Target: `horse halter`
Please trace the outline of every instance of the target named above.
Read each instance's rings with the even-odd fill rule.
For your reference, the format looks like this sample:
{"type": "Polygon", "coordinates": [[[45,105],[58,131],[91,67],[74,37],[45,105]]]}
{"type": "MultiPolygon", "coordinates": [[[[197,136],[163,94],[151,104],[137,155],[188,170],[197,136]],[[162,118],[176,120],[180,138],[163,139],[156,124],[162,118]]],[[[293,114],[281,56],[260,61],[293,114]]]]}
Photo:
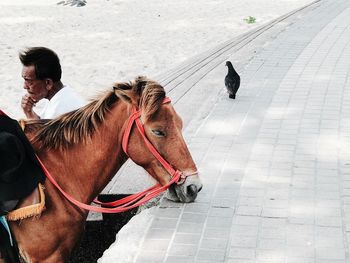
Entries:
{"type": "MultiPolygon", "coordinates": [[[[159,153],[146,136],[144,127],[140,119],[141,115],[141,110],[137,110],[134,105],[132,109],[132,114],[129,118],[127,122],[127,126],[123,134],[122,147],[125,153],[128,155],[127,148],[128,150],[128,144],[132,128],[134,123],[136,124],[137,128],[145,143],[147,147],[157,160],[161,163],[164,168],[170,175],[172,179],[169,184],[175,183],[180,184],[184,182],[187,176],[178,170],[175,170],[159,153]]],[[[169,97],[165,97],[162,104],[170,103],[171,101],[169,97]]]]}

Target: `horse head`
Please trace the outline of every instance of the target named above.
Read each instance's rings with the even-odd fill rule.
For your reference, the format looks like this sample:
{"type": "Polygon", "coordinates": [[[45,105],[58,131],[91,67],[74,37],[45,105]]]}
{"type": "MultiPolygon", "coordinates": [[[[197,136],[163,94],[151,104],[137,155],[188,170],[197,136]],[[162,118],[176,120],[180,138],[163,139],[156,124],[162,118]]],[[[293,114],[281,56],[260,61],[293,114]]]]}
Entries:
{"type": "Polygon", "coordinates": [[[169,187],[167,197],[173,201],[190,202],[194,201],[198,193],[202,187],[196,166],[188,149],[182,134],[182,128],[183,124],[181,118],[175,111],[168,98],[166,98],[164,88],[156,82],[142,77],[137,77],[134,81],[127,83],[114,83],[114,93],[127,105],[128,109],[132,112],[135,119],[136,125],[126,123],[124,128],[128,134],[128,124],[130,133],[123,137],[126,145],[124,150],[131,159],[137,164],[141,166],[154,178],[162,185],[166,185],[170,183],[174,174],[168,170],[181,173],[181,180],[173,184],[169,187]],[[147,147],[148,143],[152,145],[147,147]]]}

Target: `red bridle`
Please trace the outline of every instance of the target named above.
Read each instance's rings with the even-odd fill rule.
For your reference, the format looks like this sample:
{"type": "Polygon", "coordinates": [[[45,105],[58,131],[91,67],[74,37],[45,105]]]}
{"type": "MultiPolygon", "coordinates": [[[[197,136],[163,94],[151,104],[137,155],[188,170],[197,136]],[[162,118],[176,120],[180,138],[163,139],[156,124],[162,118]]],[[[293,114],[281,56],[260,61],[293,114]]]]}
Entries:
{"type": "MultiPolygon", "coordinates": [[[[129,139],[134,122],[135,123],[147,147],[164,168],[171,176],[171,180],[167,184],[162,186],[159,183],[143,191],[112,202],[103,203],[95,199],[93,202],[107,207],[99,207],[85,204],[75,199],[68,194],[59,186],[55,180],[49,173],[39,158],[38,159],[47,177],[54,186],[72,203],[81,208],[91,211],[105,213],[116,213],[123,212],[141,205],[168,189],[172,183],[177,183],[179,184],[184,182],[187,176],[196,174],[197,172],[190,174],[185,174],[175,169],[160,155],[156,149],[148,139],[145,133],[145,131],[140,119],[141,111],[134,106],[132,109],[132,115],[128,118],[122,141],[122,147],[125,153],[128,154],[127,152],[129,139]]],[[[167,97],[163,100],[163,104],[169,103],[172,101],[167,97]]]]}
{"type": "MultiPolygon", "coordinates": [[[[125,153],[128,154],[128,145],[129,139],[134,122],[135,123],[139,132],[141,135],[147,147],[151,152],[154,156],[162,165],[172,177],[176,176],[175,174],[177,173],[182,174],[178,171],[175,171],[171,165],[161,156],[146,136],[145,132],[144,127],[140,119],[141,115],[141,111],[137,110],[135,106],[133,106],[132,113],[132,114],[129,118],[127,124],[127,126],[124,133],[122,143],[122,147],[125,153]]],[[[171,102],[170,98],[167,97],[163,100],[163,104],[169,103],[171,102]]]]}

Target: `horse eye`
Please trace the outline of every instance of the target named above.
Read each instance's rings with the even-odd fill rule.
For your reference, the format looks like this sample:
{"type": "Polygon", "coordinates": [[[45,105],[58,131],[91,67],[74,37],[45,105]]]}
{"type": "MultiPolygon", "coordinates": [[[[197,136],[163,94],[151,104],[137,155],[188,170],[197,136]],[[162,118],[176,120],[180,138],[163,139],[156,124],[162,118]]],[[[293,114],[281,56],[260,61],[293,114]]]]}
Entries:
{"type": "Polygon", "coordinates": [[[157,130],[152,130],[153,134],[157,136],[158,137],[165,137],[166,135],[163,131],[157,130]]]}

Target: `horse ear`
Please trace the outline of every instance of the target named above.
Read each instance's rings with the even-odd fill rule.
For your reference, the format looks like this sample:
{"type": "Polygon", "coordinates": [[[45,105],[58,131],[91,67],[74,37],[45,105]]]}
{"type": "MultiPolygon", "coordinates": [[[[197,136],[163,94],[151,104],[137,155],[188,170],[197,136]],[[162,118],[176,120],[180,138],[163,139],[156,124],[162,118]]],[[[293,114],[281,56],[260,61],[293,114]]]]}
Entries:
{"type": "Polygon", "coordinates": [[[129,83],[115,83],[113,86],[114,92],[116,95],[118,97],[124,101],[124,102],[133,104],[137,106],[138,106],[139,98],[139,97],[135,92],[133,89],[133,86],[129,83]]]}

